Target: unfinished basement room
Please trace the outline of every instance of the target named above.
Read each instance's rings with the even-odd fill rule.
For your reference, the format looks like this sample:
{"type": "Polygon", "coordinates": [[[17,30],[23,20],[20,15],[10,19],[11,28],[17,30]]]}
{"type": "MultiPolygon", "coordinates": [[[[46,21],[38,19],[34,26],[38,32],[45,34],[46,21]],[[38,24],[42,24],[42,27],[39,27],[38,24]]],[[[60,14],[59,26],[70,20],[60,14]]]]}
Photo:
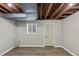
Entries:
{"type": "Polygon", "coordinates": [[[0,55],[3,56],[79,56],[79,26],[78,27],[79,23],[79,3],[0,3],[0,55]]]}

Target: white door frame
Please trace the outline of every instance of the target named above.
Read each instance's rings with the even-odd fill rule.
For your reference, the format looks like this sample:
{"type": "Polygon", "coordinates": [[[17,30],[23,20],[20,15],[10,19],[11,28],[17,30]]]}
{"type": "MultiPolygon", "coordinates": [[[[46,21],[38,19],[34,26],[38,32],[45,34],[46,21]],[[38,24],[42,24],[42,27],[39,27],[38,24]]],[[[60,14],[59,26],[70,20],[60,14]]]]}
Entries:
{"type": "Polygon", "coordinates": [[[55,23],[44,23],[44,44],[46,47],[45,35],[45,24],[53,24],[54,25],[53,34],[54,32],[53,43],[54,45],[52,46],[55,46],[55,23]]]}

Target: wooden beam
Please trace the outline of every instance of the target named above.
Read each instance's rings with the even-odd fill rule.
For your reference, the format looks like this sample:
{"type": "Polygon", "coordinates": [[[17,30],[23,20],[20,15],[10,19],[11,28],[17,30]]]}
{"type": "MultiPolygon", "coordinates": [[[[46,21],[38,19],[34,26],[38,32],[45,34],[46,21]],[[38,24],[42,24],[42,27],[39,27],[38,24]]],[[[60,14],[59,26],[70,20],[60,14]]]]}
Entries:
{"type": "Polygon", "coordinates": [[[3,3],[0,3],[0,6],[9,12],[13,13],[13,12],[8,6],[3,3]]]}
{"type": "Polygon", "coordinates": [[[75,7],[74,5],[71,9],[79,9],[79,3],[74,3],[75,7]]]}
{"type": "Polygon", "coordinates": [[[79,6],[75,6],[70,9],[79,9],[79,6]]]}
{"type": "Polygon", "coordinates": [[[67,17],[67,15],[63,15],[65,16],[59,16],[62,17],[67,17]]]}
{"type": "Polygon", "coordinates": [[[40,14],[40,19],[42,19],[42,4],[41,2],[40,14]]]}
{"type": "Polygon", "coordinates": [[[17,8],[17,4],[18,6],[19,4],[14,3],[10,6],[9,6],[6,4],[12,11],[14,13],[20,13],[21,11],[17,8]]]}
{"type": "Polygon", "coordinates": [[[75,5],[77,4],[74,4],[73,6],[69,6],[69,3],[62,11],[55,19],[57,19],[66,12],[74,6],[75,5]]]}
{"type": "Polygon", "coordinates": [[[54,19],[57,19],[67,11],[72,7],[68,7],[68,6],[63,9],[65,10],[61,10],[63,11],[54,19]]]}
{"type": "Polygon", "coordinates": [[[21,12],[25,12],[22,10],[22,6],[21,8],[19,4],[14,5],[16,6],[16,8],[21,12]]]}
{"type": "Polygon", "coordinates": [[[21,12],[17,7],[13,5],[11,8],[13,12],[20,13],[21,12]]]}
{"type": "Polygon", "coordinates": [[[46,19],[53,5],[53,4],[52,2],[49,6],[49,7],[46,14],[45,19],[46,19]]]}
{"type": "Polygon", "coordinates": [[[15,4],[14,2],[13,7],[16,11],[17,12],[21,12],[19,13],[23,12],[22,7],[21,9],[20,4],[16,3],[15,4]]]}
{"type": "Polygon", "coordinates": [[[51,15],[50,20],[53,16],[54,18],[54,16],[61,8],[64,4],[63,2],[58,9],[51,15]]]}
{"type": "Polygon", "coordinates": [[[66,12],[65,14],[72,14],[74,12],[68,11],[70,12],[66,12]]]}
{"type": "Polygon", "coordinates": [[[0,3],[0,5],[2,8],[10,13],[21,13],[22,12],[19,6],[20,5],[14,4],[11,5],[13,6],[8,6],[6,2],[6,4],[2,3],[0,3]]]}
{"type": "Polygon", "coordinates": [[[0,10],[4,12],[1,13],[9,13],[9,12],[0,7],[0,10]]]}

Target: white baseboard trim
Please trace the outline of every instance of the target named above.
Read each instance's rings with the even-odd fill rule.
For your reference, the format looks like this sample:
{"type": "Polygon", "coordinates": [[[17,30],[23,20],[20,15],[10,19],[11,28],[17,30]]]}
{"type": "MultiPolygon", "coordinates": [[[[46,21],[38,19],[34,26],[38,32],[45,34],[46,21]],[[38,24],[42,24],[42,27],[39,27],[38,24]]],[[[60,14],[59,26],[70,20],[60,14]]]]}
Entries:
{"type": "Polygon", "coordinates": [[[71,55],[76,56],[74,53],[62,46],[63,50],[64,49],[71,54],[71,55]]]}
{"type": "Polygon", "coordinates": [[[63,47],[61,46],[53,45],[55,46],[53,47],[63,47]]]}
{"type": "Polygon", "coordinates": [[[71,55],[76,56],[74,53],[67,49],[63,46],[60,46],[54,45],[54,47],[61,47],[62,48],[71,54],[71,55]]]}
{"type": "Polygon", "coordinates": [[[45,47],[45,45],[21,45],[18,47],[45,47]]]}
{"type": "Polygon", "coordinates": [[[0,54],[0,56],[4,55],[5,54],[11,50],[15,48],[16,47],[11,47],[11,48],[0,54]]]}

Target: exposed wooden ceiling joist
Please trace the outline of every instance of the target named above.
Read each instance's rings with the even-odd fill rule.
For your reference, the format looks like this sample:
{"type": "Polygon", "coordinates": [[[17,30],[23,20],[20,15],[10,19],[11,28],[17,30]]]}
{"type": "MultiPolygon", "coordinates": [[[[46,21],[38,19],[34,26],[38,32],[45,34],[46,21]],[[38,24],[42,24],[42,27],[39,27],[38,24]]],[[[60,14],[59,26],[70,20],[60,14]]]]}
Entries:
{"type": "Polygon", "coordinates": [[[21,6],[20,8],[20,4],[15,4],[14,6],[21,12],[23,13],[25,11],[23,11],[21,6]]]}
{"type": "Polygon", "coordinates": [[[71,9],[79,9],[79,6],[74,6],[76,7],[72,7],[71,9]]]}
{"type": "Polygon", "coordinates": [[[50,16],[50,19],[53,18],[53,17],[61,8],[64,4],[63,2],[58,9],[50,16]]]}
{"type": "Polygon", "coordinates": [[[49,3],[43,3],[42,6],[42,15],[41,16],[43,20],[44,20],[47,12],[49,8],[50,3],[49,5],[49,3]]]}
{"type": "Polygon", "coordinates": [[[57,19],[64,13],[70,9],[72,7],[67,6],[61,11],[63,12],[59,12],[61,13],[57,16],[56,17],[55,19],[57,19]]]}
{"type": "Polygon", "coordinates": [[[22,11],[19,5],[13,4],[10,6],[6,3],[0,3],[0,8],[2,8],[4,12],[4,10],[8,11],[5,13],[9,12],[7,13],[21,13],[22,11]]]}
{"type": "Polygon", "coordinates": [[[49,5],[45,18],[46,19],[53,5],[53,3],[49,4],[49,5]]]}
{"type": "Polygon", "coordinates": [[[20,13],[22,11],[20,11],[14,6],[12,6],[11,9],[13,12],[20,13]]]}
{"type": "MultiPolygon", "coordinates": [[[[76,12],[77,11],[79,11],[79,4],[73,6],[69,6],[69,3],[38,3],[37,5],[37,9],[38,19],[42,20],[45,19],[43,20],[50,19],[61,19],[65,18],[70,15],[76,12]]],[[[23,13],[24,12],[22,8],[20,7],[20,3],[15,3],[11,5],[13,6],[10,6],[6,3],[0,3],[0,12],[2,13],[6,13],[4,14],[9,13],[23,13]]]]}
{"type": "Polygon", "coordinates": [[[66,12],[65,14],[72,14],[74,12],[68,11],[70,12],[66,12]]]}
{"type": "MultiPolygon", "coordinates": [[[[10,4],[12,5],[8,7],[14,12],[17,13],[21,13],[22,11],[17,7],[21,7],[20,6],[19,4],[10,4]]],[[[8,6],[7,3],[6,5],[8,6]]]]}
{"type": "MultiPolygon", "coordinates": [[[[62,19],[70,15],[79,10],[79,8],[78,10],[79,6],[78,8],[79,5],[74,6],[73,7],[68,5],[70,4],[68,3],[53,3],[53,8],[51,3],[47,4],[49,3],[42,3],[42,9],[41,7],[37,7],[41,9],[39,11],[40,15],[41,18],[40,19],[42,18],[43,19],[58,19],[62,18],[62,19]]],[[[75,5],[74,3],[73,5],[75,5]]],[[[40,6],[41,6],[41,5],[40,4],[40,6]]]]}
{"type": "Polygon", "coordinates": [[[64,16],[59,16],[62,17],[67,17],[67,15],[62,15],[64,16]]]}
{"type": "Polygon", "coordinates": [[[75,4],[73,6],[69,6],[69,4],[67,4],[67,5],[62,11],[55,19],[59,19],[58,18],[62,16],[60,15],[62,15],[68,11],[68,10],[72,10],[71,9],[75,4]]]}
{"type": "Polygon", "coordinates": [[[0,7],[1,7],[11,13],[13,13],[13,12],[10,8],[10,7],[3,3],[0,3],[0,7]]]}
{"type": "Polygon", "coordinates": [[[0,7],[0,12],[3,13],[7,13],[9,12],[0,7]]]}
{"type": "Polygon", "coordinates": [[[40,19],[42,19],[42,4],[41,2],[40,14],[40,19]]]}

